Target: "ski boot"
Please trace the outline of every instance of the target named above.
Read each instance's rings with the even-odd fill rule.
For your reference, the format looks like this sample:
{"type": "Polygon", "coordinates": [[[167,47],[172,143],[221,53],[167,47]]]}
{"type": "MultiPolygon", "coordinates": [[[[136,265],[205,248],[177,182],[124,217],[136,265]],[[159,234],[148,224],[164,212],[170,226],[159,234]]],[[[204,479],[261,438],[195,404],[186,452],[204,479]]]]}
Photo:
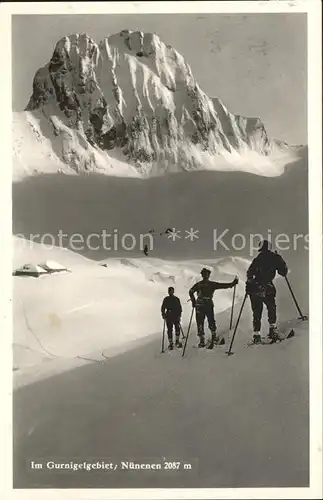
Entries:
{"type": "Polygon", "coordinates": [[[260,344],[261,342],[261,336],[259,332],[255,332],[253,336],[253,343],[256,344],[260,344]]]}
{"type": "Polygon", "coordinates": [[[176,337],[175,346],[178,348],[182,348],[182,344],[179,339],[179,337],[176,337]]]}
{"type": "Polygon", "coordinates": [[[270,326],[269,330],[268,339],[271,340],[271,343],[274,343],[281,339],[279,339],[279,334],[278,330],[276,326],[270,326]]]}
{"type": "Polygon", "coordinates": [[[217,334],[213,333],[211,338],[208,344],[207,349],[211,350],[215,347],[213,346],[218,343],[219,339],[216,335],[217,334]]]}
{"type": "Polygon", "coordinates": [[[200,348],[204,348],[206,344],[205,343],[205,337],[201,335],[200,338],[200,340],[198,346],[200,348]]]}
{"type": "Polygon", "coordinates": [[[168,350],[173,350],[174,348],[173,342],[171,341],[169,341],[168,350]]]}

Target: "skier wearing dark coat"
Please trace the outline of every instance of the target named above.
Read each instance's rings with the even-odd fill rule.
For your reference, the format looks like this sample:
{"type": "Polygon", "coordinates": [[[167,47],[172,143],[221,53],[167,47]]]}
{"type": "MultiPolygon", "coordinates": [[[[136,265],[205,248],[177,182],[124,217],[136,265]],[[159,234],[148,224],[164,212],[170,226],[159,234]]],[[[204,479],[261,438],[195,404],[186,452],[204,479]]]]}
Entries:
{"type": "Polygon", "coordinates": [[[269,338],[274,341],[279,338],[276,321],[277,323],[276,303],[275,299],[276,295],[276,289],[273,283],[277,271],[282,276],[286,276],[288,272],[287,264],[281,256],[276,252],[272,252],[269,247],[269,242],[265,239],[260,245],[258,250],[259,254],[255,257],[247,271],[246,293],[249,293],[253,315],[253,340],[256,344],[262,340],[260,335],[263,307],[264,303],[267,307],[269,327],[269,338]]]}
{"type": "Polygon", "coordinates": [[[164,320],[166,321],[168,338],[169,342],[169,349],[172,350],[173,348],[173,329],[175,326],[175,332],[176,338],[175,345],[178,347],[183,347],[179,339],[180,337],[180,332],[181,328],[180,325],[182,310],[180,299],[174,295],[174,287],[168,287],[168,295],[163,300],[161,308],[161,313],[164,320]]]}
{"type": "Polygon", "coordinates": [[[212,335],[210,347],[213,347],[214,343],[220,342],[216,334],[217,329],[214,314],[213,294],[216,290],[232,288],[234,286],[238,283],[238,278],[235,278],[231,283],[221,283],[209,280],[211,271],[203,267],[201,274],[203,279],[194,285],[189,291],[190,299],[191,297],[192,305],[196,311],[196,320],[199,339],[200,337],[199,347],[205,347],[205,337],[204,328],[205,316],[208,321],[208,325],[212,335]],[[195,299],[195,293],[197,293],[197,299],[195,299]]]}

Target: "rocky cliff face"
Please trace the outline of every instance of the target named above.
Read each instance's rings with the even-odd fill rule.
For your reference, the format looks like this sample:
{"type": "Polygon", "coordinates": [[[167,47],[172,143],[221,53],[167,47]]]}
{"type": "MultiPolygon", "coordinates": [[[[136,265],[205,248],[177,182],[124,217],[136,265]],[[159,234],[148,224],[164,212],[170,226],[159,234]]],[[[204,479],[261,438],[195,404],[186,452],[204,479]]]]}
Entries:
{"type": "MultiPolygon", "coordinates": [[[[147,174],[212,167],[218,160],[235,158],[246,153],[254,152],[264,156],[270,154],[273,145],[269,140],[263,123],[257,118],[247,118],[230,113],[219,99],[209,97],[201,90],[184,58],[172,47],[163,43],[157,35],[125,30],[102,40],[98,45],[86,34],[76,34],[65,37],[57,43],[52,57],[48,64],[37,71],[33,84],[33,92],[26,109],[40,123],[47,122],[54,136],[60,140],[56,153],[57,157],[77,171],[97,169],[99,154],[102,168],[102,158],[117,155],[130,164],[140,173],[147,174]]],[[[44,125],[40,125],[43,134],[44,125]]]]}

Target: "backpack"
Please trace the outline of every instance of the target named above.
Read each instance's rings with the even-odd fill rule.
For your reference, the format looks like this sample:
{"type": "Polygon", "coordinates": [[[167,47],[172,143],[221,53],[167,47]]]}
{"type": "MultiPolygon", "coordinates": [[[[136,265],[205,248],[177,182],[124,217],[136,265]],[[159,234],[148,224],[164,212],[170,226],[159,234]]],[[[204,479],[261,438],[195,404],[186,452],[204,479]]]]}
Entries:
{"type": "Polygon", "coordinates": [[[256,279],[252,279],[247,281],[246,286],[246,292],[250,295],[255,295],[264,298],[266,294],[266,288],[265,286],[260,284],[256,279]]]}

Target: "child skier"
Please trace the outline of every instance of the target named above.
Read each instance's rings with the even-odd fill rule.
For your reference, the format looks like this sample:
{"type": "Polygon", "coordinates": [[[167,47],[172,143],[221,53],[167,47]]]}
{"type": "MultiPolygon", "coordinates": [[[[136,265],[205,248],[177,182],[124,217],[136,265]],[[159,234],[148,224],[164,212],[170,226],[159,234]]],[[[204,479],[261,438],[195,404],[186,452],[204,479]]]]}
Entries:
{"type": "Polygon", "coordinates": [[[168,295],[163,300],[161,308],[162,318],[166,321],[168,338],[169,342],[169,349],[173,351],[173,327],[175,327],[176,340],[175,343],[176,347],[182,347],[182,344],[179,339],[180,335],[181,326],[180,325],[182,310],[180,299],[174,295],[174,287],[168,287],[168,295]]]}

